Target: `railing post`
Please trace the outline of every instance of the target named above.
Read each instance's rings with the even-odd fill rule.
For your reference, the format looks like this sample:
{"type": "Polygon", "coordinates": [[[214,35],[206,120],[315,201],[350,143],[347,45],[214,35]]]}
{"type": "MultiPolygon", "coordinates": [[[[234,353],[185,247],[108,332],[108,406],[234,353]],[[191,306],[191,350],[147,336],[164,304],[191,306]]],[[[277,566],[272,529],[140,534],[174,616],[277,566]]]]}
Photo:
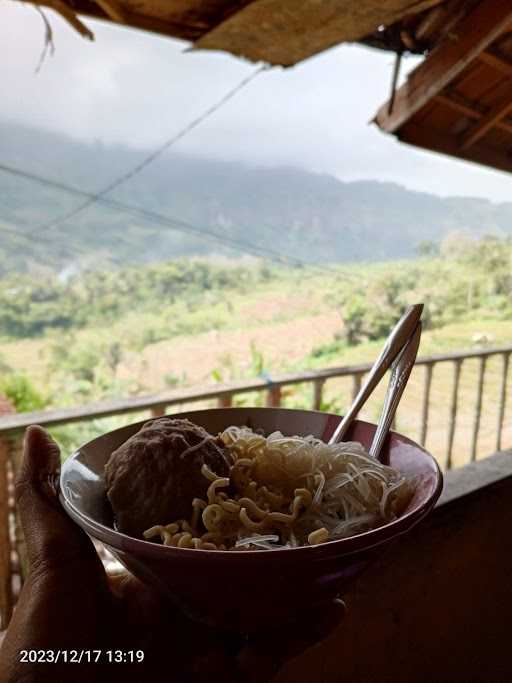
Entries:
{"type": "Polygon", "coordinates": [[[316,379],[313,383],[313,410],[321,410],[322,401],[323,387],[325,383],[325,379],[316,379]]]}
{"type": "Polygon", "coordinates": [[[360,373],[356,373],[352,375],[352,400],[354,400],[359,392],[361,387],[362,377],[363,375],[360,373]]]}
{"type": "Polygon", "coordinates": [[[217,404],[219,408],[228,408],[232,406],[232,400],[233,396],[230,392],[229,394],[222,395],[218,397],[218,399],[217,404]]]}
{"type": "Polygon", "coordinates": [[[503,424],[505,412],[506,402],[507,384],[510,353],[504,353],[502,356],[502,378],[498,411],[497,435],[496,442],[496,451],[500,451],[502,444],[502,438],[503,424]]]}
{"type": "Polygon", "coordinates": [[[471,461],[475,461],[477,453],[477,443],[479,431],[482,404],[482,400],[484,381],[485,370],[486,366],[487,356],[481,356],[479,359],[479,370],[477,391],[477,395],[473,425],[472,443],[471,450],[471,461]]]}
{"type": "Polygon", "coordinates": [[[158,405],[151,408],[151,416],[152,418],[156,418],[165,416],[166,412],[166,407],[168,407],[164,404],[162,405],[158,405]]]}
{"type": "Polygon", "coordinates": [[[429,363],[425,365],[424,389],[423,394],[423,399],[421,423],[420,442],[421,446],[425,446],[428,429],[428,422],[430,402],[430,394],[432,377],[433,367],[434,363],[429,363]]]}
{"type": "Polygon", "coordinates": [[[266,403],[267,407],[279,407],[281,404],[281,386],[274,386],[269,388],[267,392],[267,398],[266,403]]]}
{"type": "Polygon", "coordinates": [[[454,373],[451,398],[450,413],[448,439],[446,469],[449,470],[452,466],[452,454],[457,415],[458,399],[458,394],[462,361],[457,359],[454,363],[454,373]]]}

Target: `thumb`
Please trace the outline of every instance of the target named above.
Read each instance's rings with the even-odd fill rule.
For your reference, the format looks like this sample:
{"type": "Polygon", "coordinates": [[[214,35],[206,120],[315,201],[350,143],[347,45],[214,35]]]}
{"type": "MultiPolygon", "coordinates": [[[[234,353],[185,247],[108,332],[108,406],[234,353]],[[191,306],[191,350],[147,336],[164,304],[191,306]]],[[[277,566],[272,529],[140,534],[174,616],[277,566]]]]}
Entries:
{"type": "Polygon", "coordinates": [[[67,515],[60,504],[57,492],[57,483],[60,470],[60,452],[56,443],[45,430],[38,426],[30,426],[25,433],[23,460],[15,486],[15,497],[24,535],[29,566],[30,571],[47,570],[70,570],[70,564],[80,566],[81,571],[103,572],[103,567],[91,541],[87,536],[67,515]]]}

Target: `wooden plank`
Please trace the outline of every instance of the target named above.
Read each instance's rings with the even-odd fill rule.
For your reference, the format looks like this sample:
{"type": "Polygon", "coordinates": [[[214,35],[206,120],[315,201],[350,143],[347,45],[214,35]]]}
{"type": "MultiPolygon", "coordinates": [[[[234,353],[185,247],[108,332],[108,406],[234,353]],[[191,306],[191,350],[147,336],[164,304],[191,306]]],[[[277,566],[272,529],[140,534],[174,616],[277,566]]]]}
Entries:
{"type": "Polygon", "coordinates": [[[502,357],[502,373],[500,393],[498,412],[497,434],[496,443],[496,449],[497,451],[501,450],[502,440],[503,425],[506,403],[508,378],[508,374],[510,354],[505,352],[502,357]]]}
{"type": "Polygon", "coordinates": [[[9,443],[5,438],[0,440],[0,630],[6,629],[9,623],[11,617],[13,605],[13,601],[11,579],[11,564],[10,560],[11,548],[9,530],[9,503],[8,480],[7,471],[8,467],[9,443]]]}
{"type": "MultiPolygon", "coordinates": [[[[476,108],[476,103],[469,102],[464,98],[451,92],[449,95],[445,94],[437,95],[434,99],[435,102],[452,109],[460,113],[466,117],[476,120],[481,120],[485,116],[483,112],[476,108]]],[[[508,133],[512,133],[512,123],[500,119],[495,125],[495,127],[508,133]]]]}
{"type": "Polygon", "coordinates": [[[512,63],[509,62],[490,51],[484,51],[478,56],[479,60],[490,66],[503,74],[507,76],[512,76],[512,63]]]}
{"type": "Polygon", "coordinates": [[[95,0],[96,4],[104,11],[107,17],[113,21],[118,23],[125,24],[126,20],[124,13],[124,11],[116,0],[95,0]]]}
{"type": "Polygon", "coordinates": [[[452,468],[452,456],[457,414],[458,406],[458,397],[462,360],[458,360],[454,362],[454,372],[450,407],[450,411],[448,431],[448,439],[447,452],[446,469],[449,470],[452,468]]]}
{"type": "Polygon", "coordinates": [[[79,20],[74,9],[73,9],[63,0],[45,0],[45,4],[55,11],[79,33],[85,38],[89,40],[94,40],[94,35],[92,31],[79,20]]]}
{"type": "Polygon", "coordinates": [[[458,157],[464,160],[496,168],[508,172],[512,172],[512,156],[505,151],[499,151],[485,146],[481,143],[477,143],[468,150],[462,150],[456,139],[444,133],[408,122],[398,133],[398,138],[404,142],[433,151],[442,153],[454,157],[458,157]]]}
{"type": "Polygon", "coordinates": [[[512,88],[498,103],[493,106],[487,114],[483,116],[479,122],[463,137],[460,146],[462,150],[466,150],[473,145],[480,139],[495,125],[512,111],[512,88]]]}
{"type": "Polygon", "coordinates": [[[354,401],[359,392],[361,388],[361,384],[363,375],[360,373],[356,373],[353,375],[352,390],[352,400],[354,401]]]}
{"type": "Polygon", "coordinates": [[[466,67],[474,60],[512,24],[512,5],[502,0],[483,0],[455,29],[458,39],[454,41],[446,41],[435,50],[410,74],[406,82],[396,93],[393,112],[388,115],[388,102],[381,106],[375,118],[377,125],[386,132],[394,133],[427,104],[434,96],[438,94],[463,72],[466,67]]]}
{"type": "MultiPolygon", "coordinates": [[[[143,14],[123,7],[124,25],[135,28],[171,37],[190,41],[194,41],[206,32],[211,26],[207,23],[192,20],[187,16],[185,21],[181,22],[175,19],[160,18],[151,14],[143,14]]],[[[97,5],[91,2],[84,2],[80,0],[74,4],[74,9],[80,16],[87,16],[95,19],[111,21],[111,18],[106,18],[103,10],[97,5]]],[[[54,9],[53,4],[53,0],[38,0],[38,5],[44,6],[54,9]]]]}
{"type": "Polygon", "coordinates": [[[449,10],[446,5],[442,5],[433,9],[425,15],[414,31],[414,36],[417,41],[421,42],[429,38],[430,34],[436,32],[441,21],[446,21],[447,14],[449,10]]]}
{"type": "Polygon", "coordinates": [[[426,442],[428,427],[428,421],[430,402],[430,396],[433,367],[433,363],[425,365],[424,385],[421,424],[420,443],[423,447],[426,442]]]}
{"type": "Polygon", "coordinates": [[[322,400],[323,388],[325,383],[325,379],[317,380],[319,379],[313,381],[313,410],[321,410],[322,400]]]}
{"type": "Polygon", "coordinates": [[[487,358],[482,356],[479,360],[479,369],[477,390],[477,394],[473,427],[471,449],[471,460],[472,462],[476,460],[477,450],[477,444],[479,432],[481,414],[483,391],[486,364],[487,358]]]}
{"type": "Polygon", "coordinates": [[[268,390],[267,394],[266,407],[279,407],[281,404],[281,386],[273,386],[268,390]]]}
{"type": "Polygon", "coordinates": [[[232,394],[226,394],[224,395],[219,397],[218,400],[217,404],[219,408],[228,408],[232,406],[232,402],[233,396],[232,394]]]}

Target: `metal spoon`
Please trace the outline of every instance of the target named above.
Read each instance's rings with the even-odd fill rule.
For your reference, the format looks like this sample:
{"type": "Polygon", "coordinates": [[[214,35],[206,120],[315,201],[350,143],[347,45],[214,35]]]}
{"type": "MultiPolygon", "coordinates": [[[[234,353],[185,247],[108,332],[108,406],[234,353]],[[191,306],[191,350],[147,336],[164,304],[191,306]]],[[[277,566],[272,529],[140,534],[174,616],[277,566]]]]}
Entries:
{"type": "Polygon", "coordinates": [[[420,320],[423,309],[423,304],[415,304],[408,308],[389,335],[383,348],[351,406],[328,442],[332,444],[342,441],[352,422],[375,388],[387,370],[413,334],[420,320]]]}
{"type": "Polygon", "coordinates": [[[406,344],[402,351],[393,363],[391,367],[391,374],[387,391],[381,416],[369,452],[374,457],[382,462],[389,461],[387,457],[380,457],[380,453],[391,426],[399,403],[413,367],[415,362],[420,342],[422,327],[421,321],[419,321],[415,331],[406,344]]]}

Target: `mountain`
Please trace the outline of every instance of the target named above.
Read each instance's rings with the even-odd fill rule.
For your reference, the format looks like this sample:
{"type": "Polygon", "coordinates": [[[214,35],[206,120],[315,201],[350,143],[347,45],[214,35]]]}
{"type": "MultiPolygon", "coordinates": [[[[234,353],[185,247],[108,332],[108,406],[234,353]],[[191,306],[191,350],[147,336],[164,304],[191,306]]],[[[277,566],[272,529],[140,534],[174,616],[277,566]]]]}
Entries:
{"type": "MultiPolygon", "coordinates": [[[[85,262],[93,265],[150,262],[186,255],[235,254],[233,249],[192,232],[197,229],[212,231],[229,240],[251,244],[306,261],[322,262],[331,261],[380,260],[413,256],[422,241],[439,241],[453,231],[465,231],[476,236],[491,232],[512,234],[512,203],[495,204],[482,199],[453,197],[447,198],[408,190],[397,184],[374,181],[342,182],[331,176],[290,168],[260,168],[238,163],[177,155],[172,149],[108,195],[110,199],[189,223],[191,227],[162,225],[145,215],[131,213],[98,201],[64,223],[53,226],[54,219],[72,212],[88,199],[0,171],[0,272],[15,271],[43,265],[58,269],[78,267],[85,262]]],[[[126,147],[84,143],[56,133],[20,126],[11,122],[0,122],[0,162],[94,194],[141,161],[146,153],[126,147]]]]}

